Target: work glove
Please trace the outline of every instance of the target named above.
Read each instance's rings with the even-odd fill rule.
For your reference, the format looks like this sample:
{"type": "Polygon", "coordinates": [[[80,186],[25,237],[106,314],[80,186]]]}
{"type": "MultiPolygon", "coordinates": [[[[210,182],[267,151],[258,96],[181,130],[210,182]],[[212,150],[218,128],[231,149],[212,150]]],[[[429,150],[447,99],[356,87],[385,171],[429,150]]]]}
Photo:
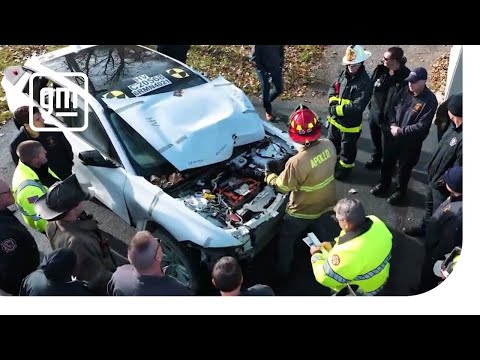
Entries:
{"type": "Polygon", "coordinates": [[[332,105],[330,106],[329,107],[329,112],[330,116],[337,116],[336,107],[338,105],[332,105]]]}
{"type": "Polygon", "coordinates": [[[283,172],[282,165],[280,162],[280,160],[271,160],[267,162],[265,166],[265,171],[267,174],[272,173],[278,174],[281,173],[282,170],[283,172]]]}
{"type": "Polygon", "coordinates": [[[286,164],[290,157],[294,156],[290,154],[289,154],[284,157],[285,158],[273,160],[268,161],[265,166],[265,172],[268,173],[273,173],[280,174],[285,168],[286,164]]]}

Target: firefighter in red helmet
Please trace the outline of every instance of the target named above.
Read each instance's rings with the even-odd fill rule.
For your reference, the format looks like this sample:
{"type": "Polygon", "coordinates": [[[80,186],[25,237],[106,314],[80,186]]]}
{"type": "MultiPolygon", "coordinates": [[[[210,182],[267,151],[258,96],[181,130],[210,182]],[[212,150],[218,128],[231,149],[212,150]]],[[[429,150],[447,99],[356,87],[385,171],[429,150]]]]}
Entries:
{"type": "Polygon", "coordinates": [[[324,237],[318,219],[332,209],[336,202],[336,193],[334,177],[334,172],[336,161],[336,151],[332,142],[327,139],[320,139],[321,132],[319,120],[316,114],[306,106],[300,105],[292,114],[289,119],[289,134],[292,140],[303,145],[297,154],[288,159],[283,170],[277,175],[267,163],[265,181],[279,191],[285,193],[290,192],[290,197],[285,216],[279,231],[277,246],[277,279],[284,279],[290,271],[295,241],[310,231],[314,232],[320,240],[324,237]]]}

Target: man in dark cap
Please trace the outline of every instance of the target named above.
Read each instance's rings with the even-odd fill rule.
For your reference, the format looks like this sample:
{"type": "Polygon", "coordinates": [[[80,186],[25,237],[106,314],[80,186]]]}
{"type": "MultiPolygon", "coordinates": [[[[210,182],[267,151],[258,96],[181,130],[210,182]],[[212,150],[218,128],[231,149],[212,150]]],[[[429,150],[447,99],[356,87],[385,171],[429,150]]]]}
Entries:
{"type": "Polygon", "coordinates": [[[381,176],[380,183],[373,187],[370,192],[376,196],[389,194],[393,171],[398,160],[399,166],[399,171],[397,189],[386,201],[392,205],[398,205],[405,198],[412,169],[418,162],[421,152],[423,142],[428,135],[438,104],[436,97],[426,85],[428,75],[426,69],[420,67],[413,70],[406,79],[408,86],[393,102],[388,119],[390,126],[390,133],[386,133],[384,137],[384,157],[381,169],[381,176]]]}
{"type": "Polygon", "coordinates": [[[106,295],[107,284],[116,268],[110,249],[107,236],[99,229],[97,221],[90,215],[85,213],[82,203],[90,197],[80,186],[74,174],[63,181],[55,184],[35,203],[35,209],[40,217],[48,221],[46,233],[53,249],[64,248],[70,248],[76,254],[77,260],[73,275],[80,280],[87,281],[89,290],[98,295],[106,295]]]}
{"type": "Polygon", "coordinates": [[[26,277],[23,281],[19,296],[85,296],[92,295],[88,290],[85,282],[72,278],[77,259],[75,254],[72,250],[65,248],[61,248],[53,251],[46,255],[39,268],[26,277]]]}
{"type": "Polygon", "coordinates": [[[462,99],[463,101],[462,92],[448,98],[448,115],[453,125],[447,131],[443,136],[436,149],[428,165],[428,169],[427,173],[429,184],[426,195],[425,210],[424,216],[420,224],[405,229],[405,234],[417,237],[425,236],[425,231],[432,214],[448,196],[449,192],[447,191],[443,177],[446,171],[456,165],[462,166],[462,157],[463,137],[462,132],[463,124],[462,99]]]}
{"type": "Polygon", "coordinates": [[[462,182],[463,178],[462,173],[462,167],[456,166],[447,171],[443,177],[446,187],[450,194],[446,201],[442,203],[432,216],[426,230],[425,253],[425,260],[418,291],[420,293],[426,292],[435,287],[438,283],[438,279],[434,274],[432,269],[438,260],[443,260],[445,255],[450,252],[456,247],[462,247],[462,238],[463,228],[462,224],[463,216],[463,208],[462,193],[463,189],[462,182]]]}

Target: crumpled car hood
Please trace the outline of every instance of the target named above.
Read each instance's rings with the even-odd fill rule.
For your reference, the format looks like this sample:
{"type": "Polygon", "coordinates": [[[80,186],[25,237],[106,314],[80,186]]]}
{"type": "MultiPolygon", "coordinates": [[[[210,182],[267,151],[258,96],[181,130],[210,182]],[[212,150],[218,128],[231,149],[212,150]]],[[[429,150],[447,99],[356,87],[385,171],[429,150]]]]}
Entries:
{"type": "Polygon", "coordinates": [[[180,171],[212,164],[227,160],[232,156],[234,147],[258,141],[265,137],[265,131],[261,120],[247,96],[239,89],[223,78],[220,77],[206,84],[186,89],[179,93],[175,92],[125,99],[104,99],[106,104],[115,111],[152,145],[163,156],[180,171]]]}

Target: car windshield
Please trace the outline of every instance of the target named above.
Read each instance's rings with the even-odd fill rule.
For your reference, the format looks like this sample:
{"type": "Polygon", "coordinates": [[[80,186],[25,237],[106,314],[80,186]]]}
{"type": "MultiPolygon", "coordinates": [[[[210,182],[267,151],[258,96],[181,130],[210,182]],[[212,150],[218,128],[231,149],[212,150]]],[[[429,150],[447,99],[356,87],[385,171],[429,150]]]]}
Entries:
{"type": "Polygon", "coordinates": [[[148,178],[153,174],[158,175],[167,174],[176,170],[171,163],[167,160],[156,150],[136,131],[116,113],[112,112],[109,119],[112,126],[116,132],[129,159],[137,174],[148,178]]]}
{"type": "MultiPolygon", "coordinates": [[[[90,91],[95,95],[103,95],[107,97],[137,97],[175,91],[200,85],[207,82],[203,78],[184,65],[150,49],[132,45],[125,46],[113,45],[102,45],[88,48],[47,61],[43,63],[46,67],[58,72],[82,72],[88,76],[90,91]]],[[[77,77],[75,81],[82,81],[77,77]]]]}

